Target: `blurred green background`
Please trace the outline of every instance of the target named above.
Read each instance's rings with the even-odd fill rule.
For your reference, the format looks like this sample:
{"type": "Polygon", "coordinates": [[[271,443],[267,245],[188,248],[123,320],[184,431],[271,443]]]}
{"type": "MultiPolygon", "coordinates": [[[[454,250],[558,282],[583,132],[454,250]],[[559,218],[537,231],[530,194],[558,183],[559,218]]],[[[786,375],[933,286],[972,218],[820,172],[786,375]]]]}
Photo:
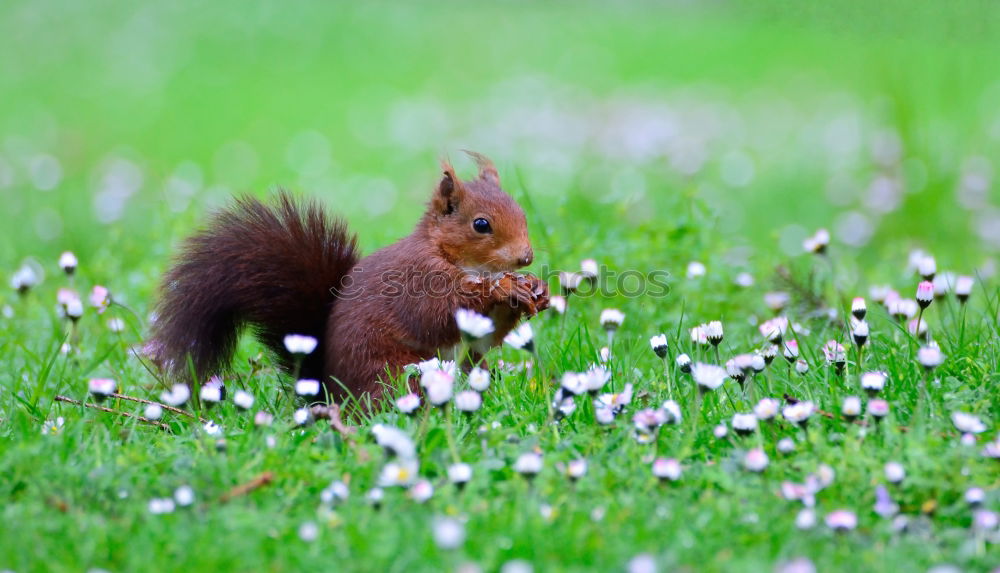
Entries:
{"type": "Polygon", "coordinates": [[[460,149],[473,148],[496,158],[508,189],[525,201],[547,263],[566,264],[584,254],[629,262],[627,248],[612,241],[617,235],[659,243],[663,266],[676,270],[685,262],[670,259],[671,245],[688,242],[736,247],[730,258],[785,256],[799,252],[802,238],[819,226],[831,229],[836,246],[856,250],[855,262],[873,265],[911,245],[943,253],[958,271],[992,273],[991,257],[1000,244],[994,164],[1000,150],[1000,8],[993,2],[781,2],[368,3],[126,2],[4,1],[0,17],[0,212],[9,224],[0,245],[0,257],[10,270],[28,256],[50,261],[65,248],[106,266],[94,272],[142,273],[134,281],[141,289],[164,264],[171,247],[206,211],[236,192],[263,193],[277,185],[322,197],[359,228],[366,250],[407,234],[437,176],[437,159],[448,156],[470,173],[460,149]],[[677,224],[677,211],[692,213],[677,224]]]}

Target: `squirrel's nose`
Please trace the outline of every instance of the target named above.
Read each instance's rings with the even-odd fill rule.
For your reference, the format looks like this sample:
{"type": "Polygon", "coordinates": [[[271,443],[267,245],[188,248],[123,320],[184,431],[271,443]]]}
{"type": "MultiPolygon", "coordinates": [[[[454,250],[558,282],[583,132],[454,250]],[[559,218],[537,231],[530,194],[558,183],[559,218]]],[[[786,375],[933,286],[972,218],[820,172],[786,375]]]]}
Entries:
{"type": "Polygon", "coordinates": [[[533,251],[531,247],[528,247],[517,260],[519,266],[525,266],[530,265],[533,260],[533,251]]]}

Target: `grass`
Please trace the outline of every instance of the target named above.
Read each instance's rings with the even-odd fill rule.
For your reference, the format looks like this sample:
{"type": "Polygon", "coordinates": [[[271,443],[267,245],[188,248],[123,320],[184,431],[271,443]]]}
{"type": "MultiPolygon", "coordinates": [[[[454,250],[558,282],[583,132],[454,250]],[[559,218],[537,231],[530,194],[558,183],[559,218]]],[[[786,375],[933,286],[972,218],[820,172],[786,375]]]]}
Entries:
{"type": "MultiPolygon", "coordinates": [[[[487,571],[519,558],[542,570],[621,570],[636,554],[652,554],[662,570],[766,571],[794,557],[809,557],[820,570],[923,570],[946,562],[971,571],[998,566],[995,532],[976,532],[963,493],[973,485],[987,490],[985,508],[998,511],[996,462],[979,453],[996,435],[1000,296],[989,266],[996,247],[983,231],[997,198],[994,184],[981,204],[959,204],[955,190],[978,156],[997,173],[994,42],[998,11],[982,3],[846,6],[841,11],[757,1],[734,8],[580,5],[291,7],[175,4],[171,7],[11,3],[1,8],[0,211],[13,225],[0,239],[0,267],[5,281],[26,261],[43,266],[46,279],[24,296],[5,292],[0,336],[0,567],[18,571],[107,570],[442,570],[474,562],[487,571]],[[436,175],[436,157],[470,146],[498,158],[505,185],[526,208],[538,257],[533,270],[571,269],[592,256],[611,272],[667,273],[668,293],[629,296],[617,289],[571,300],[565,316],[548,311],[532,321],[539,353],[533,370],[503,372],[473,417],[405,417],[389,406],[356,420],[356,447],[323,423],[295,428],[290,384],[251,338],[244,339],[227,386],[247,389],[276,422],[262,429],[230,402],[199,412],[224,428],[225,450],[188,418],[167,414],[168,432],[116,415],[54,401],[56,394],[87,401],[88,378],[113,376],[125,394],[156,399],[164,388],[132,353],[143,339],[157,282],[175,245],[210,208],[238,192],[284,185],[322,198],[358,228],[366,253],[407,233],[436,175]],[[770,316],[762,295],[776,289],[793,294],[786,315],[810,331],[797,334],[810,373],[798,376],[779,359],[752,383],[756,394],[812,400],[833,417],[813,416],[807,432],[779,419],[749,437],[714,438],[712,428],[753,406],[732,381],[706,397],[699,417],[691,379],[671,367],[669,377],[646,341],[665,332],[671,351],[714,363],[714,353],[692,344],[687,330],[710,319],[724,321],[723,359],[764,346],[756,324],[770,316]],[[910,298],[919,279],[906,270],[906,255],[915,245],[935,253],[940,269],[978,276],[967,307],[950,297],[935,301],[924,316],[946,359],[929,377],[915,361],[920,342],[870,299],[871,339],[861,368],[851,346],[844,375],[825,366],[820,348],[830,338],[849,342],[845,324],[851,298],[886,283],[910,298]],[[555,379],[593,364],[606,340],[597,316],[612,306],[627,314],[612,351],[610,389],[634,384],[634,401],[611,427],[597,425],[588,399],[556,426],[548,423],[555,379]],[[363,499],[378,478],[385,457],[370,434],[377,423],[401,427],[417,440],[421,473],[436,489],[424,505],[389,487],[379,510],[363,499]],[[879,425],[850,424],[838,414],[844,396],[860,394],[859,371],[886,370],[890,415],[879,425]],[[57,289],[71,284],[83,294],[98,283],[110,287],[115,303],[102,315],[87,306],[72,354],[59,351],[72,332],[55,308],[57,289]],[[816,496],[817,526],[800,531],[794,523],[802,504],[781,497],[782,481],[802,482],[825,463],[837,477],[816,496]],[[631,415],[669,398],[680,402],[684,423],[661,428],[653,445],[636,443],[631,415]],[[975,413],[990,426],[974,446],[963,446],[949,416],[956,411],[975,413]],[[441,549],[431,526],[442,515],[462,519],[467,537],[459,549],[441,549]],[[877,485],[885,485],[911,525],[903,532],[872,510],[877,485]],[[474,478],[462,491],[447,483],[449,431],[474,478]],[[150,499],[169,497],[183,484],[194,488],[195,504],[159,516],[149,512],[150,499]],[[801,239],[822,225],[835,231],[828,258],[802,254],[801,239]],[[905,188],[888,209],[872,207],[871,183],[883,175],[905,188]],[[685,471],[678,482],[660,484],[650,470],[656,456],[679,458],[685,471]],[[543,451],[544,470],[531,481],[512,471],[518,455],[543,451]],[[837,508],[857,513],[858,529],[835,534],[821,520],[837,508]],[[332,507],[320,502],[321,491],[336,479],[347,483],[351,497],[332,507]],[[760,475],[742,469],[744,454],[763,447],[771,463],[760,475]],[[558,468],[579,457],[589,460],[588,475],[573,484],[558,468]],[[82,261],[72,282],[54,264],[67,248],[82,261]],[[882,467],[891,460],[904,464],[907,478],[888,485],[882,467]],[[46,189],[44,154],[57,158],[61,175],[46,189]],[[864,217],[867,241],[854,241],[847,215],[864,217]],[[688,280],[684,268],[695,259],[708,265],[707,276],[688,280]],[[226,500],[239,487],[267,473],[273,481],[226,500]],[[886,137],[903,151],[894,159],[878,159],[886,137]],[[298,531],[308,521],[319,526],[316,541],[303,541],[298,531]],[[752,288],[737,287],[732,279],[745,270],[757,279],[752,288]],[[783,436],[797,440],[795,454],[775,450],[783,436]],[[691,173],[684,170],[691,149],[705,156],[691,173]],[[43,423],[63,417],[62,430],[43,436],[43,423]],[[126,190],[118,217],[108,190],[126,190]],[[111,317],[125,321],[121,333],[107,328],[111,317]],[[833,320],[814,312],[820,305],[836,311],[833,320]],[[658,121],[685,137],[666,137],[658,121]]],[[[489,360],[518,364],[531,356],[502,347],[489,360]]],[[[141,414],[138,404],[109,399],[107,408],[141,414]]]]}

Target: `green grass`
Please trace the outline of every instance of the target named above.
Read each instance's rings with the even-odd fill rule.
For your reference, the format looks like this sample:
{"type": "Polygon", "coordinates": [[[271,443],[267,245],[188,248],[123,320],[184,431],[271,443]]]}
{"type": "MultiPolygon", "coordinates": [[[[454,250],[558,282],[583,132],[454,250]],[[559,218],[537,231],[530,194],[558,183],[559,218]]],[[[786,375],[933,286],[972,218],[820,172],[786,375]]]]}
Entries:
{"type": "MultiPolygon", "coordinates": [[[[982,157],[998,173],[997,8],[984,2],[819,6],[760,0],[735,6],[452,4],[322,6],[225,3],[141,5],[52,2],[0,6],[0,211],[9,229],[0,237],[0,276],[5,282],[27,259],[45,267],[45,281],[22,298],[8,288],[0,303],[0,568],[19,570],[450,570],[471,562],[490,572],[513,558],[530,561],[537,570],[620,570],[638,553],[652,553],[662,570],[767,571],[793,557],[809,557],[820,570],[916,571],[947,562],[973,572],[1000,565],[996,544],[971,530],[972,511],[962,499],[967,487],[986,488],[986,509],[1000,510],[996,461],[981,457],[982,445],[996,438],[1000,295],[993,272],[996,244],[982,236],[998,198],[994,183],[980,205],[961,206],[955,192],[971,157],[982,157]],[[248,388],[276,423],[262,430],[229,402],[203,414],[224,428],[225,452],[187,418],[165,415],[166,432],[111,414],[53,401],[57,393],[84,401],[89,377],[113,376],[126,394],[156,399],[163,386],[132,354],[144,337],[157,282],[176,244],[209,210],[240,191],[260,194],[277,185],[322,198],[357,229],[366,252],[409,233],[437,174],[437,157],[449,155],[468,173],[459,151],[468,146],[497,158],[505,186],[526,208],[538,257],[533,269],[575,269],[584,257],[595,257],[611,271],[668,272],[670,289],[665,295],[573,297],[565,317],[548,311],[533,321],[539,352],[533,371],[504,372],[472,419],[408,418],[387,407],[356,421],[356,448],[323,424],[295,429],[288,380],[264,354],[256,371],[248,363],[262,348],[244,339],[227,386],[248,388]],[[687,330],[710,319],[724,321],[723,359],[764,345],[755,325],[769,315],[761,295],[776,289],[794,293],[787,315],[810,330],[799,339],[811,372],[797,376],[779,359],[754,382],[755,394],[810,399],[834,418],[815,416],[806,432],[779,420],[749,438],[713,438],[712,427],[751,407],[732,381],[706,398],[698,424],[691,380],[672,368],[668,379],[646,340],[666,332],[672,349],[713,363],[714,354],[692,345],[687,330]],[[911,297],[918,279],[905,268],[912,247],[933,251],[941,269],[979,277],[967,309],[952,298],[936,301],[926,312],[931,334],[947,357],[921,396],[916,341],[870,299],[872,336],[862,370],[885,369],[891,415],[879,426],[848,424],[838,415],[843,396],[861,394],[854,351],[842,377],[825,367],[820,348],[830,338],[843,340],[850,299],[883,282],[911,297]],[[597,316],[613,306],[627,315],[614,343],[611,388],[633,383],[637,397],[612,427],[597,426],[588,400],[559,425],[548,424],[554,379],[592,364],[606,341],[597,316]],[[421,474],[435,485],[434,497],[420,505],[394,487],[377,510],[364,500],[385,460],[370,431],[375,423],[398,425],[417,440],[421,474]],[[59,352],[71,330],[56,314],[56,291],[69,283],[55,264],[64,249],[80,256],[76,290],[108,285],[117,303],[102,315],[87,307],[72,355],[59,352]],[[94,204],[113,158],[126,158],[142,176],[119,216],[108,222],[94,204]],[[782,480],[801,482],[825,463],[836,479],[816,497],[817,527],[801,532],[794,523],[801,504],[780,497],[782,480]],[[662,428],[654,445],[639,445],[632,436],[631,415],[670,397],[680,401],[686,421],[662,428]],[[903,533],[871,510],[879,484],[885,484],[913,526],[903,533]],[[466,540],[459,550],[437,548],[431,525],[441,515],[465,520],[466,540]],[[974,412],[990,426],[974,447],[961,446],[949,414],[974,412]],[[874,210],[865,191],[882,174],[905,188],[890,210],[874,210]],[[196,503],[163,516],[149,513],[149,500],[169,496],[182,484],[194,488],[196,503]],[[462,492],[447,483],[449,430],[474,479],[462,492]],[[30,173],[40,153],[57,158],[62,176],[53,190],[37,190],[30,173]],[[824,225],[835,231],[829,259],[801,254],[801,238],[824,225]],[[680,458],[685,472],[677,483],[660,484],[649,469],[655,456],[680,458]],[[544,471],[530,483],[511,469],[517,456],[536,448],[544,453],[544,471]],[[841,507],[858,513],[858,529],[837,535],[822,524],[822,516],[841,507]],[[867,218],[872,237],[852,246],[842,224],[849,212],[867,218]],[[349,484],[349,500],[324,508],[319,493],[335,479],[349,484]],[[743,454],[761,445],[772,461],[761,475],[742,469],[743,454]],[[879,163],[872,155],[887,132],[900,143],[899,159],[879,163]],[[589,473],[574,485],[556,468],[581,456],[589,461],[589,473]],[[676,169],[694,137],[705,161],[692,175],[676,169]],[[219,498],[267,471],[273,482],[225,502],[219,498]],[[748,156],[755,173],[746,185],[734,184],[726,172],[748,156]],[[900,461],[908,473],[902,485],[886,485],[883,465],[900,461]],[[685,279],[686,264],[695,259],[708,265],[704,279],[685,279]],[[838,313],[833,321],[814,315],[813,294],[838,313]],[[318,524],[318,538],[310,544],[297,535],[306,521],[318,524]],[[754,274],[755,286],[740,289],[732,280],[742,270],[754,274]],[[42,435],[44,421],[65,418],[61,433],[42,435]],[[798,440],[794,455],[775,451],[781,437],[798,440]],[[681,139],[657,139],[665,117],[681,139]],[[112,316],[126,321],[123,333],[108,330],[112,316]],[[802,290],[779,278],[785,267],[802,290]]],[[[488,358],[516,363],[531,357],[505,347],[488,358]]],[[[112,409],[141,414],[135,403],[108,401],[112,409]]]]}

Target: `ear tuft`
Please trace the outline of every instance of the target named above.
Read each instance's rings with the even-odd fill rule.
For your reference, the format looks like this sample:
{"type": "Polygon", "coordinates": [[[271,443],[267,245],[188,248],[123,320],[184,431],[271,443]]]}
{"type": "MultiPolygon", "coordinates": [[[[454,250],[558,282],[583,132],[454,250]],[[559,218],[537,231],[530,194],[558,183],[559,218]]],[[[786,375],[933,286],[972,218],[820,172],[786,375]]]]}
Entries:
{"type": "Polygon", "coordinates": [[[461,181],[456,175],[454,169],[448,161],[442,160],[441,165],[444,175],[438,185],[437,190],[432,201],[433,208],[436,212],[444,215],[448,215],[454,212],[464,193],[464,188],[461,181]]]}
{"type": "Polygon", "coordinates": [[[491,160],[485,156],[477,152],[469,150],[462,150],[474,160],[479,169],[479,177],[496,185],[499,185],[499,175],[495,166],[491,160]]]}

